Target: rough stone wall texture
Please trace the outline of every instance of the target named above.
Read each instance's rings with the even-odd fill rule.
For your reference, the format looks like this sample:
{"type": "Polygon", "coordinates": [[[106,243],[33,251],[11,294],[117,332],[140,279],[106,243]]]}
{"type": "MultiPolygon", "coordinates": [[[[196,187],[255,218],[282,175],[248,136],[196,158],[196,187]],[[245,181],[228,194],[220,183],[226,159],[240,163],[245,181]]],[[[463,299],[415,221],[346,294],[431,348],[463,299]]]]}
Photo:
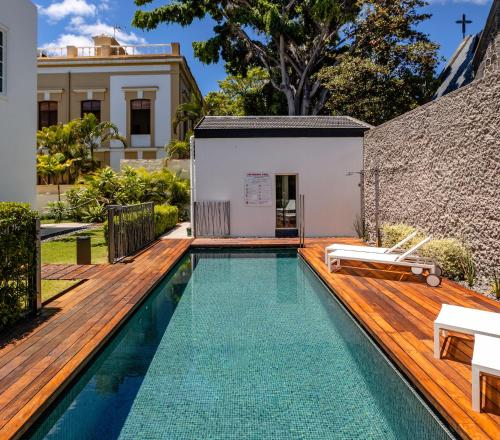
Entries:
{"type": "Polygon", "coordinates": [[[494,72],[500,71],[500,1],[496,1],[492,7],[492,10],[485,31],[487,34],[486,48],[483,55],[481,52],[482,58],[477,70],[475,78],[480,79],[494,72]]]}
{"type": "Polygon", "coordinates": [[[494,268],[500,274],[500,71],[473,82],[439,99],[400,116],[365,133],[364,154],[365,182],[365,218],[370,239],[375,239],[375,167],[379,167],[379,224],[401,222],[413,225],[433,234],[461,238],[472,248],[478,268],[478,280],[484,289],[486,279],[489,284],[494,268]]]}

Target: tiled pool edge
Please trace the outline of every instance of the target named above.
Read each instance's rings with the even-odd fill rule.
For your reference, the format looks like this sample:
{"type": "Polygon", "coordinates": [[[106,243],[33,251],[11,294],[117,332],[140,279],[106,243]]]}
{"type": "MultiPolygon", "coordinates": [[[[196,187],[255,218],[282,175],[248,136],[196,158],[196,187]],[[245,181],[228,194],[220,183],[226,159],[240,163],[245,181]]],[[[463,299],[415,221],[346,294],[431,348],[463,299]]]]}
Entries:
{"type": "MultiPolygon", "coordinates": [[[[164,271],[132,306],[118,321],[111,326],[103,336],[80,360],[66,377],[52,390],[38,407],[26,419],[17,426],[17,430],[6,438],[16,440],[21,438],[45,412],[68,387],[96,357],[105,346],[132,316],[135,312],[143,303],[161,281],[167,277],[172,270],[190,250],[191,240],[182,240],[187,244],[182,251],[177,254],[164,271]]],[[[80,357],[80,351],[64,365],[71,363],[76,357],[80,357]]],[[[56,374],[45,386],[49,386],[56,377],[56,374]]],[[[0,431],[0,437],[4,428],[11,423],[7,423],[0,431]]],[[[17,419],[17,414],[12,418],[17,419]]],[[[104,328],[98,332],[104,331],[104,328]]]]}
{"type": "Polygon", "coordinates": [[[307,259],[298,249],[297,255],[307,266],[331,295],[332,297],[352,320],[359,329],[367,338],[370,342],[396,374],[429,412],[436,421],[450,437],[450,439],[460,439],[461,437],[448,422],[444,416],[428,398],[415,382],[410,372],[407,372],[404,366],[400,366],[399,362],[395,362],[389,350],[384,347],[383,344],[370,329],[356,314],[349,306],[335,291],[307,259]]]}

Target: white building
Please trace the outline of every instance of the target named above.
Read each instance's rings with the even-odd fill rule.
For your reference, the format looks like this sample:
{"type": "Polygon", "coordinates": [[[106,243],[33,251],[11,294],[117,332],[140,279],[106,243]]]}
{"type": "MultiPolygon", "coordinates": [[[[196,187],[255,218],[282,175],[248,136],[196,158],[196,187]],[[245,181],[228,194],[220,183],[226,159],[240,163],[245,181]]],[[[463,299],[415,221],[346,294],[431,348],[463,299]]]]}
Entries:
{"type": "Polygon", "coordinates": [[[296,236],[302,219],[306,236],[351,236],[355,234],[354,225],[356,217],[360,215],[361,203],[359,172],[362,168],[363,148],[363,133],[371,127],[360,121],[347,117],[271,117],[205,117],[196,127],[193,142],[193,214],[194,233],[198,236],[227,235],[238,237],[257,237],[296,236]],[[299,201],[302,194],[304,200],[302,213],[299,201]]]}
{"type": "Polygon", "coordinates": [[[126,140],[126,149],[118,140],[102,146],[95,153],[95,159],[103,166],[111,166],[116,170],[120,169],[122,160],[154,160],[165,158],[165,146],[174,138],[183,138],[191,126],[184,122],[174,134],[172,124],[176,110],[180,104],[191,100],[194,94],[201,100],[201,93],[185,59],[181,54],[179,43],[132,46],[123,46],[112,36],[101,35],[94,37],[94,45],[90,47],[69,46],[62,48],[51,47],[38,50],[38,129],[65,122],[93,113],[98,120],[114,122],[126,140]]]}
{"type": "Polygon", "coordinates": [[[36,135],[36,90],[37,84],[36,63],[37,19],[37,9],[30,0],[0,0],[0,201],[18,201],[34,203],[35,199],[36,167],[35,155],[36,135]]]}

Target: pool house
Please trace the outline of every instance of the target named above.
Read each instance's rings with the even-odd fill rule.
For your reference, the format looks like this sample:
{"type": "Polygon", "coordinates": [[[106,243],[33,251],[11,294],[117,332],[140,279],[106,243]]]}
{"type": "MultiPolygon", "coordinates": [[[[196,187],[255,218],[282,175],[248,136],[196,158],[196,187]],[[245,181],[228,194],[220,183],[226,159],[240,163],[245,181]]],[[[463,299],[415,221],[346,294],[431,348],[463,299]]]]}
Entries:
{"type": "Polygon", "coordinates": [[[206,116],[195,128],[192,143],[192,216],[195,236],[266,237],[296,237],[301,229],[309,237],[355,235],[354,222],[360,216],[361,202],[360,172],[363,166],[363,135],[370,125],[350,117],[340,116],[289,117],[283,116],[212,117],[206,116]]]}

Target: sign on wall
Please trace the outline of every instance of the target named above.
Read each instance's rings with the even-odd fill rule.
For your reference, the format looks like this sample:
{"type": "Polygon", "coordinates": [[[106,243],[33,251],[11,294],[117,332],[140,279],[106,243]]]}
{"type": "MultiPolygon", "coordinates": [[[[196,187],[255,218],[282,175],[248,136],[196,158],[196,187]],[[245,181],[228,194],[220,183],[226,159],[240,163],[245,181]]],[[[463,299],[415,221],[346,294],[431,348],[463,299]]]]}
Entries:
{"type": "Polygon", "coordinates": [[[268,173],[255,172],[251,173],[247,173],[245,180],[245,206],[272,206],[272,176],[268,173]]]}

